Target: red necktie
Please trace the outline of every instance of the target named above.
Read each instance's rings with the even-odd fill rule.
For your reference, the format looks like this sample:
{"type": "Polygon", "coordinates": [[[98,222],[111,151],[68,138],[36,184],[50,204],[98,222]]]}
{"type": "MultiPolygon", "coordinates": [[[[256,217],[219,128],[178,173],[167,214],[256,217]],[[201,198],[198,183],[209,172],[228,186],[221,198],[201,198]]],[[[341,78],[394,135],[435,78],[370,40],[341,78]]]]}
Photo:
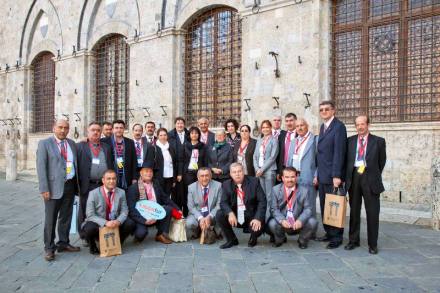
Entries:
{"type": "Polygon", "coordinates": [[[209,191],[207,187],[205,187],[204,190],[203,198],[204,200],[204,205],[207,206],[208,206],[208,199],[209,191]]]}
{"type": "Polygon", "coordinates": [[[66,146],[64,141],[61,141],[60,144],[60,150],[61,154],[65,161],[67,161],[67,146],[66,146]]]}

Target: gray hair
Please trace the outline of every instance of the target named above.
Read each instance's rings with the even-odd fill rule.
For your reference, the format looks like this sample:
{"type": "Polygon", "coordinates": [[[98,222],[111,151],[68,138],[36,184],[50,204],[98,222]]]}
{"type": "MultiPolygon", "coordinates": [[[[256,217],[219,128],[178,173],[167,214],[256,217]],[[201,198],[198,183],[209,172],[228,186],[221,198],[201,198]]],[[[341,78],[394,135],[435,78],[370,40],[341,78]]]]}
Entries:
{"type": "Polygon", "coordinates": [[[208,171],[211,176],[212,176],[212,173],[210,168],[206,167],[202,167],[200,168],[199,168],[197,172],[197,176],[199,176],[201,172],[206,171],[208,171]]]}
{"type": "Polygon", "coordinates": [[[295,122],[298,124],[300,123],[298,122],[302,122],[306,125],[309,126],[309,125],[306,119],[302,118],[300,118],[295,122]]]}
{"type": "Polygon", "coordinates": [[[226,135],[226,131],[223,129],[218,129],[217,131],[216,129],[215,135],[220,135],[218,134],[226,135]]]}
{"type": "Polygon", "coordinates": [[[230,172],[231,172],[233,168],[240,167],[243,171],[244,169],[244,168],[242,164],[237,162],[235,162],[231,164],[229,170],[230,168],[230,172]]]}

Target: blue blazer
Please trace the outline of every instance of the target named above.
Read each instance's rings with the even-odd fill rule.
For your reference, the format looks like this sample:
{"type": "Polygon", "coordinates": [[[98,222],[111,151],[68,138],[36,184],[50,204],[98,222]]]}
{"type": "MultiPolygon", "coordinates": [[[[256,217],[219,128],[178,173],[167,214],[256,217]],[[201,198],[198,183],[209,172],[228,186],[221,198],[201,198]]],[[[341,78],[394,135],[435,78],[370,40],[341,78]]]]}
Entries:
{"type": "Polygon", "coordinates": [[[321,125],[317,149],[318,177],[319,183],[326,184],[333,184],[333,178],[340,178],[343,182],[345,178],[345,164],[347,140],[347,134],[345,125],[338,119],[335,116],[333,120],[330,124],[326,132],[324,134],[324,124],[321,125]]]}
{"type": "MultiPolygon", "coordinates": [[[[318,137],[311,133],[310,132],[310,136],[307,141],[304,150],[303,155],[300,162],[300,175],[298,179],[298,184],[303,185],[313,185],[313,179],[317,174],[317,163],[316,156],[317,152],[316,148],[318,137]]],[[[291,143],[289,150],[288,161],[288,166],[292,166],[298,169],[298,166],[294,166],[293,157],[296,142],[299,138],[295,138],[291,143]]]]}

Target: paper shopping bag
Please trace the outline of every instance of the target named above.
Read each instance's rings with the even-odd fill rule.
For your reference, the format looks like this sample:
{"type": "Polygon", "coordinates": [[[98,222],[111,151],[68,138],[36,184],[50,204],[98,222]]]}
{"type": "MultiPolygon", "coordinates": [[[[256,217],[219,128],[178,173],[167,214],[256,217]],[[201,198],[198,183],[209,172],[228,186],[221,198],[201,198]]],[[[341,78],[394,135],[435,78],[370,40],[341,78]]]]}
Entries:
{"type": "Polygon", "coordinates": [[[170,240],[174,242],[185,242],[187,241],[185,225],[185,220],[183,219],[176,219],[172,218],[171,221],[169,233],[168,235],[170,240]]]}
{"type": "Polygon", "coordinates": [[[324,213],[323,223],[327,225],[340,228],[344,228],[346,215],[347,201],[345,196],[338,195],[334,194],[326,194],[325,198],[325,202],[324,213]]]}
{"type": "Polygon", "coordinates": [[[119,232],[119,227],[113,228],[106,227],[102,227],[99,231],[99,236],[100,256],[103,257],[108,257],[122,254],[121,247],[120,237],[119,232]]]}

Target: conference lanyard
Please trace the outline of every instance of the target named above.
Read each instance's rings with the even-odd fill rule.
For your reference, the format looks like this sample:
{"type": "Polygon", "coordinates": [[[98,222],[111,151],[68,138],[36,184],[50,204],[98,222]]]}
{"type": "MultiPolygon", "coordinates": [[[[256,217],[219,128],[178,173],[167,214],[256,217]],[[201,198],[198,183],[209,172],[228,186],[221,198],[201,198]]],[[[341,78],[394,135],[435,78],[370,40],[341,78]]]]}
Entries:
{"type": "Polygon", "coordinates": [[[289,211],[292,211],[293,207],[293,204],[296,197],[297,188],[295,186],[294,190],[291,191],[292,195],[289,201],[289,196],[287,188],[284,185],[284,194],[286,203],[289,211]]]}
{"type": "Polygon", "coordinates": [[[298,154],[299,151],[301,147],[308,139],[310,135],[310,131],[304,138],[301,143],[298,144],[299,138],[298,136],[295,146],[295,152],[293,153],[298,154]]]}
{"type": "Polygon", "coordinates": [[[240,146],[239,149],[239,153],[242,157],[243,155],[245,150],[246,150],[249,143],[248,143],[243,147],[240,146]]]}
{"type": "Polygon", "coordinates": [[[272,136],[273,135],[269,135],[266,139],[263,139],[262,145],[263,149],[263,153],[264,155],[266,151],[266,147],[268,143],[272,136]]]}
{"type": "Polygon", "coordinates": [[[97,144],[97,147],[93,146],[95,145],[89,142],[89,146],[93,154],[93,155],[95,158],[99,157],[99,155],[101,148],[100,144],[97,144]]]}

